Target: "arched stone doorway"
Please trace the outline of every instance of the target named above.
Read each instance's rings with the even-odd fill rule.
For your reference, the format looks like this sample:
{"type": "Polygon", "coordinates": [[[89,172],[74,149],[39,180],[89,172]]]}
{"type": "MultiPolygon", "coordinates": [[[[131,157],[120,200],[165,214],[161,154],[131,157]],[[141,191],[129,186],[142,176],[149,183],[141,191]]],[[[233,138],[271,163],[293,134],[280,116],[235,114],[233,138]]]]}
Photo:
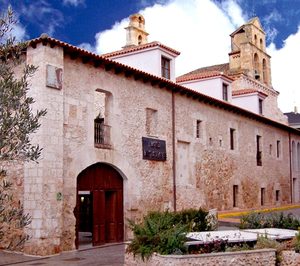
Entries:
{"type": "Polygon", "coordinates": [[[76,218],[76,247],[80,246],[79,237],[79,233],[90,233],[92,238],[92,246],[101,245],[107,243],[122,242],[124,233],[123,200],[123,179],[119,172],[109,165],[101,163],[97,163],[88,167],[79,174],[77,178],[77,195],[76,218]]]}

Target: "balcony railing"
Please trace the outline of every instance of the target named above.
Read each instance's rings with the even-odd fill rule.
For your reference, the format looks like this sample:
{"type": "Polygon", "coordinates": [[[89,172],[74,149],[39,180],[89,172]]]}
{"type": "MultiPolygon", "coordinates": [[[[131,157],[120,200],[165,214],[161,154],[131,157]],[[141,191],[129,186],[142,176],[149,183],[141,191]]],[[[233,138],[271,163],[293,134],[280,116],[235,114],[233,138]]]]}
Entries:
{"type": "Polygon", "coordinates": [[[257,162],[257,166],[262,166],[262,152],[260,151],[258,151],[256,157],[257,162]]]}
{"type": "Polygon", "coordinates": [[[110,149],[112,148],[110,136],[111,127],[102,123],[95,121],[94,124],[94,143],[95,147],[99,148],[110,149]]]}

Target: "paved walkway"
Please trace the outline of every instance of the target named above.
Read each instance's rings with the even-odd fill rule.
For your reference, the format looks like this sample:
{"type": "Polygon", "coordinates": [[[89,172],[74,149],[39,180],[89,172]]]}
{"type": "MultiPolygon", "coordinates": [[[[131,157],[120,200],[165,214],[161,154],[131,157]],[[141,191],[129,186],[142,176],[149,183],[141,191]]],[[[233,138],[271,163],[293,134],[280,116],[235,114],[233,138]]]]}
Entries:
{"type": "MultiPolygon", "coordinates": [[[[125,244],[116,244],[114,245],[109,245],[98,247],[84,249],[76,251],[66,252],[59,255],[48,257],[35,257],[3,251],[0,251],[0,266],[8,265],[41,266],[62,266],[66,265],[75,266],[79,265],[98,266],[123,266],[124,264],[125,244]]],[[[219,229],[225,230],[231,229],[239,224],[239,218],[241,215],[251,211],[252,210],[242,210],[244,211],[228,212],[219,212],[219,221],[221,225],[219,229]]],[[[269,212],[283,212],[286,214],[291,213],[300,218],[300,205],[288,205],[284,206],[258,210],[256,211],[269,212]]]]}
{"type": "Polygon", "coordinates": [[[124,264],[125,244],[115,244],[117,245],[112,245],[92,248],[83,250],[67,252],[63,253],[64,254],[48,257],[37,257],[27,256],[19,254],[0,251],[0,266],[8,265],[43,266],[55,266],[66,265],[75,266],[79,265],[100,266],[123,266],[124,264]]]}

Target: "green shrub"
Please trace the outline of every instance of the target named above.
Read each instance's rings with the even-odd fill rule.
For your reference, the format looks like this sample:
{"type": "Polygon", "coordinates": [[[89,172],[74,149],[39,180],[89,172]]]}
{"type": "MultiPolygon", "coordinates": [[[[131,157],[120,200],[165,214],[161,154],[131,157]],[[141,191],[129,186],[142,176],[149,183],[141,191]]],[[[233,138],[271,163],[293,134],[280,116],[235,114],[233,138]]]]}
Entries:
{"type": "Polygon", "coordinates": [[[228,244],[228,240],[220,239],[216,239],[204,244],[192,245],[191,244],[188,248],[188,252],[191,254],[205,254],[215,252],[224,252],[227,250],[228,244]]]}
{"type": "Polygon", "coordinates": [[[281,265],[282,257],[282,252],[285,248],[285,244],[284,243],[280,243],[275,240],[270,239],[266,236],[268,235],[262,235],[257,237],[257,242],[254,248],[257,249],[264,249],[271,248],[276,250],[276,258],[275,265],[281,265]]]}
{"type": "Polygon", "coordinates": [[[262,249],[271,248],[276,249],[279,247],[279,243],[276,240],[270,239],[266,236],[268,235],[258,235],[257,237],[257,241],[255,247],[255,249],[262,249]]]}
{"type": "Polygon", "coordinates": [[[240,220],[241,221],[240,225],[240,229],[245,229],[252,228],[250,229],[261,228],[277,228],[290,229],[297,230],[300,226],[300,221],[295,217],[291,214],[285,215],[283,213],[265,214],[252,212],[246,215],[243,215],[240,220]]]}
{"type": "Polygon", "coordinates": [[[294,249],[296,253],[300,253],[300,231],[298,231],[298,232],[293,240],[293,243],[294,249]]]}
{"type": "Polygon", "coordinates": [[[190,226],[189,229],[190,232],[208,231],[212,229],[210,224],[208,224],[207,219],[206,219],[208,215],[208,211],[202,209],[196,210],[198,209],[189,209],[174,213],[174,223],[182,223],[190,226]]]}
{"type": "Polygon", "coordinates": [[[244,242],[245,243],[237,243],[232,245],[228,245],[226,248],[226,252],[230,252],[243,251],[250,250],[254,248],[248,244],[244,242]]]}
{"type": "Polygon", "coordinates": [[[132,241],[129,245],[127,251],[133,253],[133,256],[140,255],[143,260],[148,258],[155,252],[165,255],[170,254],[183,254],[187,252],[187,249],[185,245],[186,237],[186,233],[192,231],[201,231],[210,230],[210,226],[207,224],[206,217],[209,213],[202,209],[196,210],[190,209],[174,213],[170,212],[151,212],[143,218],[142,223],[136,223],[129,220],[129,228],[134,232],[134,237],[132,241]]]}

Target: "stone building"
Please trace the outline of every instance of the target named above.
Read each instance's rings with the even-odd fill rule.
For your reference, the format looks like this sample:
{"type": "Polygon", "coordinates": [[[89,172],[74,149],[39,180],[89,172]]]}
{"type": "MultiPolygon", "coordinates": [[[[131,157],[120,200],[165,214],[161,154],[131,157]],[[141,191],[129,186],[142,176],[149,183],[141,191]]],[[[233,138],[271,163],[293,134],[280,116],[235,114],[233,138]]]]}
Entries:
{"type": "MultiPolygon", "coordinates": [[[[250,66],[243,67],[242,47],[240,47],[241,59],[235,61],[236,75],[240,75],[243,84],[252,84],[258,96],[262,94],[275,105],[264,115],[244,109],[228,101],[213,97],[175,82],[172,71],[178,52],[157,42],[149,43],[127,41],[125,51],[113,55],[126,55],[135,54],[142,58],[142,51],[153,54],[154,73],[118,62],[116,58],[109,59],[109,55],[100,56],[47,36],[28,41],[26,52],[26,62],[38,66],[38,71],[31,81],[30,93],[36,101],[34,108],[46,108],[48,112],[41,122],[41,128],[33,137],[33,141],[38,143],[44,148],[39,164],[25,164],[23,174],[19,174],[18,190],[26,212],[32,216],[32,222],[27,230],[31,237],[23,252],[36,255],[48,255],[79,248],[82,231],[96,245],[127,240],[130,236],[126,219],[138,220],[150,210],[176,210],[202,207],[222,210],[253,208],[299,202],[300,132],[282,122],[280,115],[270,119],[272,109],[277,113],[275,102],[278,93],[271,88],[269,60],[263,49],[256,50],[258,57],[266,62],[268,74],[266,80],[256,80],[254,72],[244,73],[250,66]],[[239,65],[243,71],[238,71],[239,65]]],[[[240,81],[233,75],[219,72],[212,76],[215,80],[210,85],[213,90],[222,90],[225,82],[235,92],[240,81]]],[[[141,23],[131,27],[143,27],[144,19],[138,15],[133,18],[141,23]]],[[[243,32],[241,27],[232,37],[243,32]]],[[[262,36],[258,30],[257,41],[262,36]]],[[[16,178],[16,174],[11,174],[12,178],[16,178]]],[[[240,51],[234,47],[236,54],[240,51]]]]}
{"type": "Polygon", "coordinates": [[[300,112],[299,114],[296,105],[295,107],[293,112],[284,113],[288,118],[288,122],[290,126],[295,128],[299,130],[300,130],[300,112]]]}

